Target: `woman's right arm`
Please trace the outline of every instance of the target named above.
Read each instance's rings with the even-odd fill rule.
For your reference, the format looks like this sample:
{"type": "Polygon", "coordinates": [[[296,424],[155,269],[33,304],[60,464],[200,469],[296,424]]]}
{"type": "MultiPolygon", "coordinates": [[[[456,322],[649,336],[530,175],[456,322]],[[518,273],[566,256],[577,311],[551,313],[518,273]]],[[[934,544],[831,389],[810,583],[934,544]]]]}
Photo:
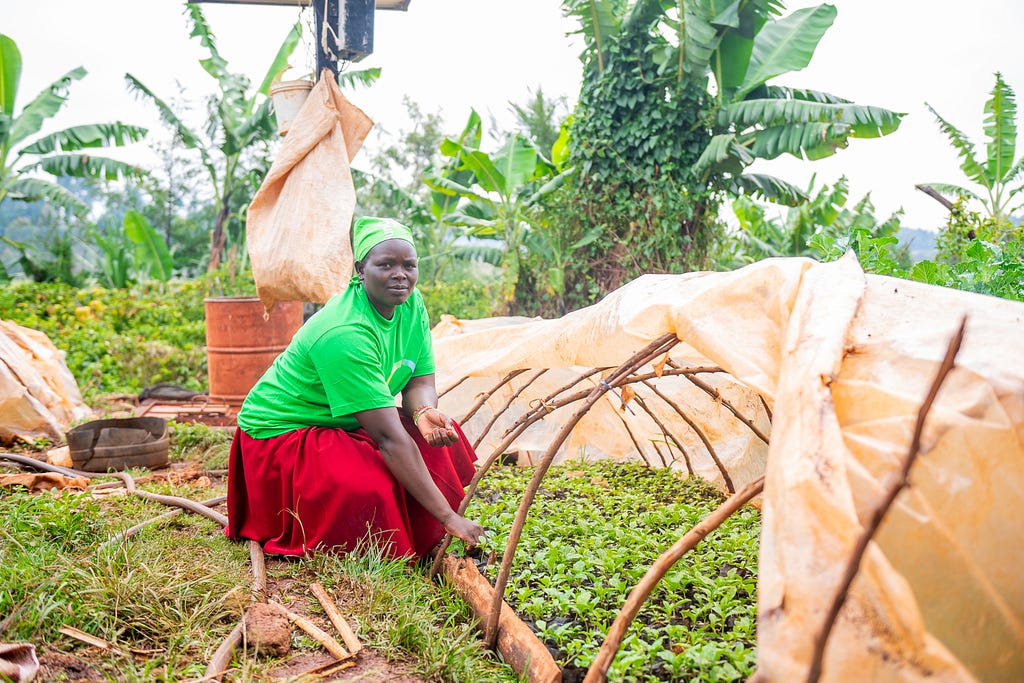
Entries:
{"type": "Polygon", "coordinates": [[[397,409],[389,407],[358,412],[354,416],[379,447],[385,463],[397,480],[424,508],[442,524],[447,532],[472,546],[478,544],[484,530],[482,526],[463,517],[453,510],[431,477],[416,444],[403,427],[397,409]]]}

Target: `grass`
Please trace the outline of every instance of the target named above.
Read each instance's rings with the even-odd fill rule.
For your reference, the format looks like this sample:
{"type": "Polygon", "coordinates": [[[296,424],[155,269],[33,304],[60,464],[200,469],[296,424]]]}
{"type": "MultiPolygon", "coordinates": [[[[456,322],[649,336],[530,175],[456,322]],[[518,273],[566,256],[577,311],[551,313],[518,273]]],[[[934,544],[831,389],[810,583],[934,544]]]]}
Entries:
{"type": "MultiPolygon", "coordinates": [[[[214,522],[192,515],[181,515],[137,534],[125,543],[101,549],[102,542],[130,526],[168,511],[166,507],[131,496],[65,492],[58,495],[7,489],[0,491],[0,595],[0,642],[21,641],[34,643],[44,663],[62,654],[88,666],[96,677],[125,681],[174,681],[201,677],[215,649],[238,622],[250,598],[251,578],[248,546],[228,541],[214,522]],[[146,655],[105,654],[59,632],[68,625],[116,644],[123,651],[145,651],[146,655]]],[[[302,600],[308,613],[323,616],[316,599],[306,599],[308,584],[319,581],[332,593],[354,597],[342,607],[368,647],[390,659],[401,661],[410,672],[432,681],[516,681],[513,671],[482,647],[467,606],[448,588],[428,581],[425,569],[383,557],[379,550],[368,544],[361,552],[343,556],[321,555],[305,561],[270,560],[267,567],[271,585],[281,586],[281,600],[302,600]]],[[[244,652],[236,654],[228,680],[247,681],[267,680],[283,660],[259,658],[244,652]]],[[[198,499],[224,492],[156,482],[139,487],[154,492],[198,499]]],[[[293,640],[293,654],[320,652],[320,645],[296,631],[293,640]]]]}
{"type": "MultiPolygon", "coordinates": [[[[0,500],[0,642],[35,642],[44,662],[64,655],[85,663],[96,677],[126,681],[168,681],[202,677],[214,650],[238,622],[250,600],[251,572],[247,546],[226,540],[216,523],[187,513],[143,530],[124,543],[102,546],[106,540],[133,525],[168,511],[166,507],[133,496],[69,492],[31,494],[23,490],[3,489],[0,500]],[[116,644],[127,654],[105,654],[59,632],[68,625],[116,644]]],[[[580,679],[627,595],[659,553],[720,503],[722,495],[701,480],[682,480],[671,472],[632,465],[575,463],[550,470],[530,516],[515,561],[506,598],[555,654],[569,681],[580,679]]],[[[367,647],[428,681],[517,681],[514,672],[484,647],[469,608],[448,585],[429,581],[425,567],[387,559],[369,542],[357,552],[342,556],[323,554],[304,561],[267,560],[272,594],[290,607],[328,624],[307,586],[315,580],[332,593],[367,647]]],[[[747,506],[668,573],[630,628],[608,675],[615,681],[733,681],[747,678],[754,669],[754,614],[759,513],[747,506]]],[[[530,468],[499,467],[486,477],[468,514],[490,530],[477,558],[485,574],[493,581],[530,468]]],[[[172,424],[171,460],[212,470],[224,467],[230,438],[224,432],[200,425],[172,424]]],[[[237,653],[227,681],[265,681],[284,661],[237,653]]],[[[198,500],[224,493],[224,479],[213,478],[213,488],[198,488],[161,477],[140,485],[141,489],[198,500]]],[[[295,630],[293,655],[321,653],[320,645],[295,630]]]]}

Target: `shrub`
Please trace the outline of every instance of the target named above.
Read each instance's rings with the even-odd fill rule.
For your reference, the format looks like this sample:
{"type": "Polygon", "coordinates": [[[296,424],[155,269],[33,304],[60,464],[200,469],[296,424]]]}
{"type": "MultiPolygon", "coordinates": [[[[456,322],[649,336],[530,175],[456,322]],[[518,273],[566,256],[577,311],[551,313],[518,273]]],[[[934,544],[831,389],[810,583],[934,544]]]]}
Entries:
{"type": "Polygon", "coordinates": [[[204,283],[198,281],[140,285],[128,290],[95,287],[80,289],[61,283],[16,283],[0,288],[0,318],[46,333],[57,348],[65,352],[67,366],[78,382],[86,400],[109,393],[137,393],[147,386],[160,382],[171,382],[202,392],[206,383],[205,330],[203,303],[206,289],[204,283]]]}
{"type": "Polygon", "coordinates": [[[499,295],[492,285],[467,280],[452,282],[438,282],[431,284],[421,284],[417,285],[424,299],[430,318],[430,325],[435,325],[444,313],[463,319],[471,319],[484,318],[493,315],[493,310],[499,299],[499,295]]]}

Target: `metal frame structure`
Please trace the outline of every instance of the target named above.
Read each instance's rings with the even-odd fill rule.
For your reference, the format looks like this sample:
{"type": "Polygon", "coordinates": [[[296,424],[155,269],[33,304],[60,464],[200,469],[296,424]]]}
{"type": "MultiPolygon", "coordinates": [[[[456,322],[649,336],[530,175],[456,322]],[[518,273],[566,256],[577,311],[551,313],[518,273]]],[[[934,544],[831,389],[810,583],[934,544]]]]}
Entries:
{"type": "Polygon", "coordinates": [[[339,61],[358,61],[373,52],[374,10],[406,11],[411,0],[188,0],[192,3],[240,4],[306,7],[312,6],[315,14],[316,32],[317,76],[327,67],[337,76],[339,61]]]}

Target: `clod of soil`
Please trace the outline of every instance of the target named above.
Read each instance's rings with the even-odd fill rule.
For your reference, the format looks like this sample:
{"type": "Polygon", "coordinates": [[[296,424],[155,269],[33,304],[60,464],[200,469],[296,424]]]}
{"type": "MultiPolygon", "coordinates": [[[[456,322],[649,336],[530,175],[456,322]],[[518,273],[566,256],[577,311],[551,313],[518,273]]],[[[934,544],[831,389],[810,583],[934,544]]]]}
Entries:
{"type": "Polygon", "coordinates": [[[255,651],[258,655],[272,657],[279,657],[289,653],[291,646],[291,625],[285,611],[278,605],[263,603],[256,603],[246,611],[244,620],[245,640],[247,647],[255,651]]]}

